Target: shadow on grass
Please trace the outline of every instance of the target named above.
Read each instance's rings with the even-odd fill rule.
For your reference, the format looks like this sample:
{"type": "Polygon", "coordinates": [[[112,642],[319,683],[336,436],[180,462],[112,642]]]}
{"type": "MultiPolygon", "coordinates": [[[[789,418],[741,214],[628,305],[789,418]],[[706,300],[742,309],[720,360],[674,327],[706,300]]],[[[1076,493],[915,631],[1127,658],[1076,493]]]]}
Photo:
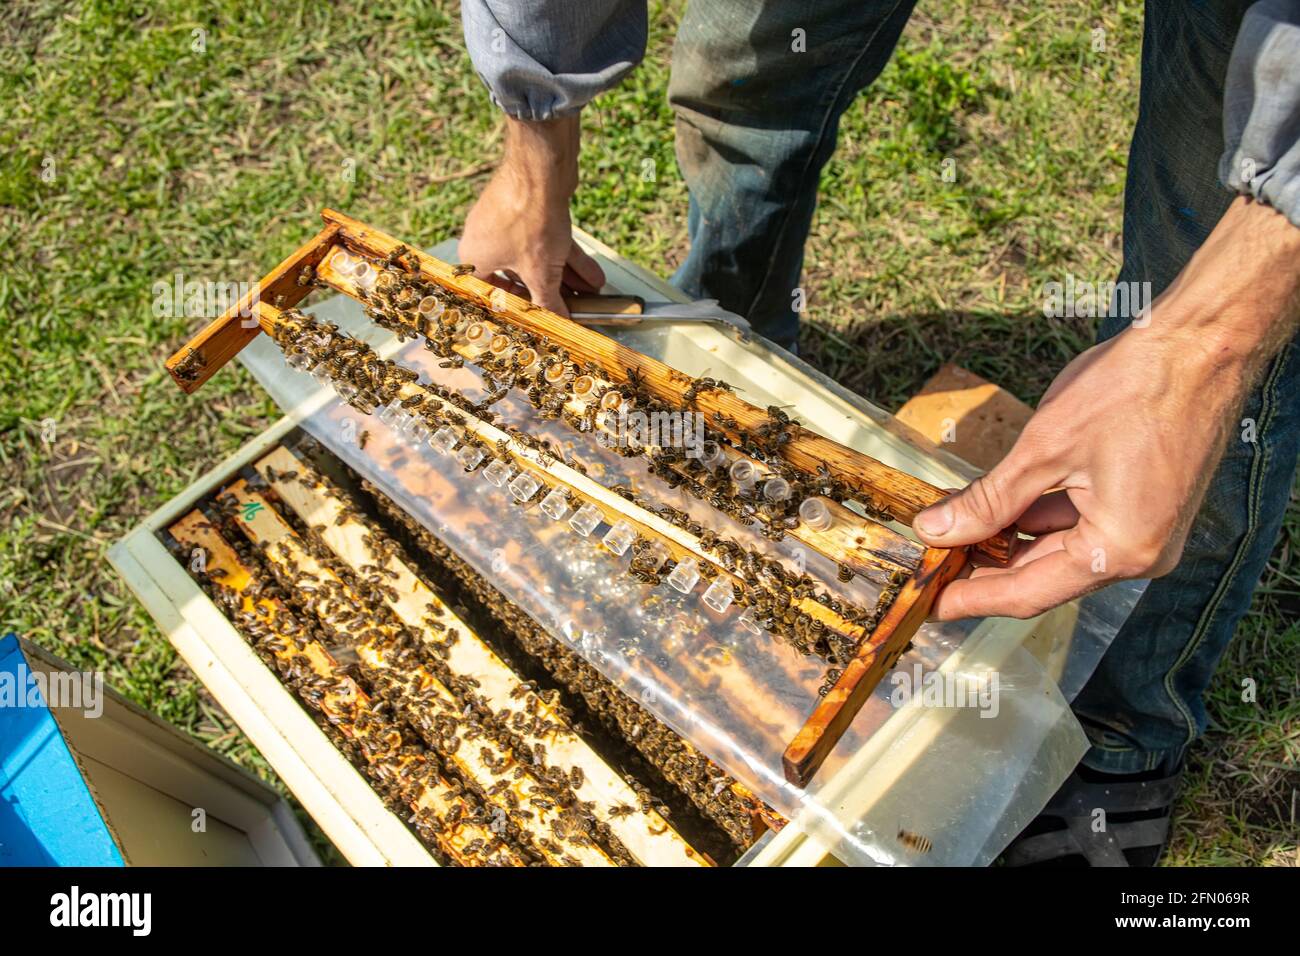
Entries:
{"type": "Polygon", "coordinates": [[[941,365],[954,362],[999,385],[1033,406],[1063,366],[1092,344],[1094,320],[1045,318],[1041,312],[1023,313],[961,310],[860,318],[851,322],[830,322],[814,317],[804,321],[800,339],[800,356],[838,382],[891,411],[911,397],[941,365]]]}

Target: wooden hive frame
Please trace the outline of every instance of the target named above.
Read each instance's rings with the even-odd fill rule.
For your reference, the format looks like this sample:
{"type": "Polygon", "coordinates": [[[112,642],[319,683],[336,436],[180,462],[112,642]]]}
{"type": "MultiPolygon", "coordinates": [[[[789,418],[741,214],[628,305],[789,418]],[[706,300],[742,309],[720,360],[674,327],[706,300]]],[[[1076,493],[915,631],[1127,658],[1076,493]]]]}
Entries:
{"type": "MultiPolygon", "coordinates": [[[[541,743],[546,765],[570,778],[573,792],[640,866],[712,866],[710,858],[692,847],[662,815],[644,803],[636,790],[570,726],[569,719],[522,679],[425,582],[403,552],[386,549],[370,537],[370,526],[356,518],[343,492],[318,473],[309,459],[279,445],[248,463],[268,490],[260,491],[238,475],[218,484],[208,497],[212,503],[228,502],[229,521],[212,520],[198,507],[166,525],[166,531],[194,560],[197,552],[204,558],[196,574],[237,599],[229,613],[246,640],[283,673],[305,663],[311,676],[331,682],[310,703],[344,739],[363,743],[359,750],[378,777],[400,786],[400,801],[422,821],[426,813],[451,824],[422,831],[449,859],[463,865],[524,865],[509,847],[493,847],[494,834],[471,822],[463,797],[418,754],[408,756],[409,732],[419,719],[378,688],[374,698],[341,667],[331,652],[297,623],[308,618],[348,635],[354,625],[332,622],[344,601],[331,607],[307,599],[302,608],[290,609],[259,586],[270,579],[244,562],[228,541],[242,535],[252,543],[282,586],[291,586],[297,575],[317,589],[322,580],[338,581],[283,517],[290,513],[361,582],[378,572],[388,584],[370,592],[400,622],[423,636],[430,631],[430,616],[437,617],[441,633],[454,635],[439,654],[453,675],[473,675],[474,694],[529,745],[541,743]],[[547,719],[541,733],[528,729],[530,713],[547,719]],[[405,726],[379,714],[387,706],[405,726]],[[254,638],[258,631],[275,639],[254,638]]],[[[499,749],[503,764],[492,768],[475,756],[483,740],[449,750],[435,747],[490,805],[511,807],[499,797],[504,786],[520,798],[513,806],[528,803],[532,766],[499,749]]],[[[561,851],[582,865],[609,866],[612,860],[590,845],[546,848],[548,812],[532,803],[536,823],[526,818],[521,825],[551,864],[563,863],[561,851]]],[[[734,780],[729,787],[747,809],[756,835],[786,822],[734,780]]],[[[383,642],[367,631],[350,648],[371,669],[384,670],[383,642]]],[[[421,668],[392,673],[401,680],[416,677],[425,687],[437,683],[435,676],[421,668]]]]}
{"type": "Polygon", "coordinates": [[[384,602],[401,622],[420,631],[430,610],[435,609],[439,620],[462,637],[449,646],[446,664],[454,673],[474,675],[481,693],[497,714],[508,717],[527,714],[531,706],[557,726],[542,739],[550,759],[582,770],[582,783],[574,792],[592,805],[596,814],[643,865],[674,866],[698,865],[703,861],[655,811],[622,816],[608,814],[612,806],[637,803],[636,792],[568,726],[565,718],[527,686],[455,612],[436,595],[410,564],[395,555],[374,551],[364,525],[349,519],[347,506],[336,490],[320,482],[306,483],[284,477],[289,474],[307,472],[307,465],[287,448],[279,447],[259,460],[254,466],[278,497],[305,525],[318,527],[321,540],[352,571],[359,574],[367,566],[380,569],[389,576],[391,590],[382,591],[384,602]]]}
{"type": "MultiPolygon", "coordinates": [[[[313,289],[313,280],[357,298],[357,285],[331,265],[337,251],[379,261],[400,255],[420,278],[491,313],[492,321],[538,336],[548,347],[565,349],[573,362],[600,369],[604,379],[619,386],[633,383],[660,401],[677,408],[694,379],[594,331],[541,308],[340,213],[325,210],[325,228],[268,274],[253,292],[199,332],[165,364],[183,391],[191,394],[262,330],[274,335],[294,320],[285,314],[313,289]]],[[[848,568],[865,573],[902,568],[907,577],[887,611],[868,632],[806,598],[807,611],[831,629],[857,640],[857,651],[785,750],[783,765],[788,781],[806,786],[887,671],[902,654],[929,613],[938,592],[966,568],[971,549],[1002,563],[1009,558],[1015,535],[1013,527],[970,549],[924,549],[913,567],[903,556],[918,547],[883,525],[833,502],[835,534],[820,534],[801,526],[793,535],[848,568]]],[[[869,509],[909,524],[918,513],[946,496],[941,489],[791,422],[776,454],[804,474],[828,473],[869,509]]],[[[663,542],[673,560],[715,561],[691,534],[517,440],[489,422],[455,409],[467,431],[484,444],[497,445],[519,469],[534,473],[545,487],[560,487],[596,506],[609,522],[626,520],[638,533],[663,542]]],[[[707,415],[716,431],[743,448],[746,436],[768,424],[768,413],[721,389],[696,393],[693,408],[707,415]]],[[[403,395],[423,393],[425,402],[446,402],[414,383],[406,384],[403,395]]]]}
{"type": "MultiPolygon", "coordinates": [[[[283,624],[292,614],[276,599],[264,596],[252,597],[260,582],[255,572],[244,564],[227,541],[200,510],[191,511],[168,529],[174,539],[184,547],[202,549],[207,572],[219,577],[222,586],[240,595],[242,612],[259,616],[277,636],[279,642],[273,653],[278,662],[287,665],[300,656],[317,676],[337,681],[342,689],[329,689],[318,702],[321,711],[340,734],[350,740],[366,739],[373,745],[360,750],[372,764],[378,763],[377,754],[398,749],[403,741],[400,733],[391,723],[373,713],[371,697],[350,678],[336,674],[338,664],[328,650],[315,641],[298,641],[283,624]]],[[[409,780],[402,789],[406,804],[417,814],[427,809],[443,820],[460,820],[437,833],[435,841],[448,858],[465,865],[472,862],[465,852],[476,840],[490,844],[493,834],[468,820],[463,797],[453,791],[444,779],[421,766],[423,758],[406,755],[395,760],[398,781],[409,780]]],[[[511,866],[524,865],[518,857],[506,850],[499,862],[511,866]]]]}

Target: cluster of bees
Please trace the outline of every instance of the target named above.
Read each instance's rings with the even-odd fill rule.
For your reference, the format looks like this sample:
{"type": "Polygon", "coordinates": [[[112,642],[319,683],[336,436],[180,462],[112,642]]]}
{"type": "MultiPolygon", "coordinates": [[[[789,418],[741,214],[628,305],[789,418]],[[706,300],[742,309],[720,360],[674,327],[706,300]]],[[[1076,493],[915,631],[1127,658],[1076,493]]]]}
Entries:
{"type": "MultiPolygon", "coordinates": [[[[374,790],[393,812],[407,821],[438,861],[446,866],[454,862],[441,851],[438,837],[448,827],[466,823],[488,826],[493,816],[482,796],[453,777],[453,785],[460,798],[450,819],[442,819],[426,809],[411,813],[422,789],[435,787],[442,779],[440,758],[383,704],[371,707],[357,680],[354,665],[331,665],[323,672],[304,652],[309,643],[324,645],[334,637],[308,618],[283,609],[271,617],[262,604],[248,611],[244,598],[272,598],[287,607],[291,595],[269,573],[258,550],[231,533],[225,536],[245,567],[256,569],[256,581],[241,592],[225,586],[217,572],[197,573],[199,582],[263,659],[303,703],[333,744],[369,779],[374,790]]],[[[537,862],[542,858],[535,850],[512,844],[512,835],[503,833],[469,846],[465,856],[481,865],[504,865],[513,860],[537,862]]],[[[226,517],[214,516],[214,520],[226,525],[226,517]]]]}
{"type": "MultiPolygon", "coordinates": [[[[744,849],[754,841],[756,817],[778,827],[784,821],[750,795],[741,792],[733,778],[611,682],[582,657],[553,638],[446,545],[388,499],[383,492],[365,480],[361,487],[375,502],[384,518],[404,531],[406,539],[437,567],[441,581],[456,591],[469,616],[492,626],[483,631],[499,635],[516,650],[539,666],[585,708],[584,723],[596,723],[602,733],[625,743],[667,783],[678,790],[696,810],[723,830],[736,849],[744,849]]],[[[643,802],[667,817],[671,807],[655,801],[636,778],[629,776],[627,780],[641,796],[643,802]]]]}
{"type": "MultiPolygon", "coordinates": [[[[439,852],[437,838],[444,828],[459,823],[478,824],[490,838],[475,841],[463,852],[479,865],[560,863],[578,865],[570,847],[597,847],[617,864],[632,865],[636,860],[574,790],[582,785],[579,768],[565,769],[550,764],[541,739],[559,727],[533,707],[509,719],[494,711],[476,690],[477,680],[448,669],[440,649],[456,639],[451,633],[431,641],[397,619],[380,601],[384,574],[375,567],[353,572],[320,541],[316,529],[304,527],[287,508],[280,515],[297,529],[302,546],[338,579],[323,578],[300,570],[277,545],[265,546],[244,541],[234,525],[235,507],[230,498],[217,498],[210,509],[211,520],[245,566],[254,570],[255,583],[238,592],[222,584],[223,573],[195,572],[201,584],[316,718],[338,748],[369,776],[378,795],[410,825],[442,863],[455,863],[439,852]],[[420,790],[437,781],[449,781],[458,800],[455,819],[442,819],[426,807],[410,812],[420,790]],[[471,747],[499,778],[487,789],[465,777],[452,755],[471,747]],[[303,649],[314,643],[349,661],[325,672],[303,649]],[[271,597],[286,609],[272,618],[264,609],[248,611],[244,601],[271,597]],[[437,701],[438,694],[417,676],[429,672],[454,696],[454,706],[437,701]],[[522,823],[545,809],[549,836],[539,837],[522,823]],[[520,800],[511,787],[526,769],[532,781],[526,800],[520,800]],[[380,654],[385,664],[379,668],[355,650],[364,646],[380,654]]],[[[371,543],[397,553],[401,547],[373,526],[371,543]]]]}
{"type": "MultiPolygon", "coordinates": [[[[898,573],[886,582],[874,607],[866,608],[828,593],[807,573],[795,574],[777,561],[701,525],[684,512],[640,498],[630,489],[612,489],[698,538],[702,548],[735,577],[734,603],[751,610],[756,624],[804,654],[820,656],[830,667],[822,694],[856,653],[861,634],[869,632],[891,605],[906,574],[898,573]],[[799,605],[811,598],[848,624],[849,634],[832,627],[799,605]]],[[[560,419],[582,434],[596,432],[596,413],[609,390],[647,412],[689,410],[703,392],[730,390],[726,382],[704,377],[693,381],[675,410],[655,398],[634,373],[624,386],[610,386],[587,402],[582,413],[571,411],[569,385],[580,376],[602,377],[600,367],[575,361],[563,348],[555,348],[530,332],[496,322],[511,347],[481,354],[473,360],[482,373],[487,395],[478,402],[434,383],[422,387],[455,407],[508,432],[512,438],[553,458],[549,448],[515,428],[501,423],[491,407],[513,390],[525,396],[543,419],[560,419]],[[544,357],[524,368],[519,356],[544,357]]],[[[680,487],[745,526],[777,541],[798,524],[798,504],[809,495],[841,501],[855,496],[823,466],[816,474],[801,473],[777,454],[795,424],[782,408],[772,407],[765,424],[742,435],[744,440],[733,446],[721,432],[707,431],[709,439],[741,449],[789,483],[790,496],[774,502],[732,480],[724,469],[712,470],[679,449],[614,447],[625,456],[643,455],[650,472],[673,488],[680,487]]],[[[418,269],[404,260],[405,249],[375,264],[378,278],[370,288],[357,290],[369,317],[404,340],[419,340],[447,366],[465,363],[455,349],[457,335],[469,322],[495,319],[490,311],[418,277],[418,269]],[[419,306],[433,299],[439,306],[429,311],[419,306]]],[[[345,400],[366,414],[394,400],[402,386],[418,378],[414,371],[378,358],[366,345],[292,309],[284,326],[273,333],[286,354],[305,353],[313,364],[322,362],[345,400]]],[[[464,417],[427,403],[420,394],[398,399],[433,430],[444,424],[463,425],[464,417]]],[[[627,573],[655,585],[672,569],[672,562],[651,572],[638,567],[635,556],[627,573]]],[[[499,452],[463,431],[463,444],[481,444],[485,458],[499,452]]],[[[707,581],[717,575],[714,566],[702,561],[701,572],[707,581]]],[[[839,581],[851,580],[853,569],[840,565],[839,581]]],[[[890,520],[884,509],[867,507],[874,518],[890,520]]]]}
{"type": "MultiPolygon", "coordinates": [[[[582,784],[577,767],[567,771],[549,765],[543,739],[558,726],[533,708],[504,720],[476,693],[474,677],[453,673],[442,660],[459,635],[431,613],[423,635],[404,625],[384,606],[387,574],[374,564],[351,570],[319,538],[322,526],[306,527],[289,508],[276,510],[298,532],[300,546],[338,580],[301,572],[280,544],[267,546],[247,542],[233,524],[238,509],[231,498],[217,498],[209,506],[210,519],[255,579],[239,593],[223,584],[224,571],[196,571],[196,577],[264,659],[315,716],[334,744],[369,776],[376,791],[444,863],[454,863],[438,852],[437,837],[446,826],[467,821],[484,827],[493,837],[469,848],[480,865],[565,859],[564,844],[597,846],[617,863],[635,862],[616,837],[573,792],[582,784]],[[527,807],[511,800],[502,782],[482,793],[446,758],[463,746],[477,747],[486,761],[523,761],[538,784],[527,807]],[[440,819],[426,808],[410,813],[418,789],[439,778],[452,780],[465,806],[453,820],[440,819]],[[550,839],[539,846],[517,822],[531,813],[539,799],[554,811],[550,839]],[[430,671],[456,696],[458,711],[432,707],[431,692],[410,675],[430,671]],[[349,661],[324,674],[302,650],[312,642],[349,661]],[[262,609],[245,610],[245,599],[271,598],[286,609],[272,620],[262,609]],[[387,664],[378,670],[352,651],[363,644],[381,650],[387,664]],[[498,799],[503,797],[513,805],[503,818],[498,799]]],[[[446,597],[463,614],[467,606],[510,642],[510,651],[530,657],[588,711],[583,717],[640,756],[641,778],[626,776],[639,804],[606,808],[611,818],[652,809],[665,818],[675,811],[661,798],[670,787],[679,827],[683,807],[696,818],[693,842],[716,860],[731,860],[754,841],[756,813],[778,822],[779,818],[750,795],[739,796],[733,779],[615,687],[586,662],[557,643],[449,550],[371,487],[369,504],[441,569],[456,591],[446,597]]],[[[338,518],[363,524],[367,544],[383,566],[386,555],[410,564],[409,551],[363,510],[349,508],[338,518]]],[[[573,724],[557,690],[540,690],[531,682],[523,685],[573,724]]],[[[279,480],[327,481],[313,471],[275,474],[279,480]]]]}

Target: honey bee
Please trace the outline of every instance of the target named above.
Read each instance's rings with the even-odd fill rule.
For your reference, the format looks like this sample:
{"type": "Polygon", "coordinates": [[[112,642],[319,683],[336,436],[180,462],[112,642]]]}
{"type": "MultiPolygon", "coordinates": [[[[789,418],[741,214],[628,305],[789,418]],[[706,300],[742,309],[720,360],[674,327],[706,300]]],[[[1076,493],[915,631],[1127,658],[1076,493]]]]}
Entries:
{"type": "Polygon", "coordinates": [[[908,851],[920,855],[929,853],[933,846],[932,841],[927,837],[905,829],[900,828],[897,834],[897,839],[908,851]]]}

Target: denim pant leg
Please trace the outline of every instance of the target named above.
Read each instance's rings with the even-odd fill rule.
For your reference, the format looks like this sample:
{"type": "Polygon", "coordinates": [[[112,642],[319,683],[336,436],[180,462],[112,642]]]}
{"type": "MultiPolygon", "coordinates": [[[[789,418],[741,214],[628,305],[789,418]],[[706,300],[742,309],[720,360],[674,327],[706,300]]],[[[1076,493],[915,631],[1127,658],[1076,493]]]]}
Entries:
{"type": "MultiPolygon", "coordinates": [[[[1170,575],[1153,580],[1073,706],[1094,745],[1083,761],[1094,769],[1113,772],[1170,769],[1205,726],[1204,691],[1249,602],[1281,526],[1300,449],[1300,345],[1294,340],[1268,367],[1241,414],[1249,423],[1234,432],[1192,528],[1181,563],[1170,575]]],[[[1234,196],[1217,184],[1216,166],[1222,147],[1222,82],[1231,48],[1247,2],[1188,2],[1184,0],[1147,0],[1139,116],[1130,151],[1125,199],[1122,282],[1150,282],[1153,297],[1169,285],[1225,211],[1234,196]]],[[[1119,333],[1130,320],[1117,316],[1102,324],[1101,340],[1119,333]]]]}
{"type": "Polygon", "coordinates": [[[717,299],[723,307],[747,317],[757,332],[787,348],[798,340],[799,315],[795,309],[805,242],[815,206],[819,172],[835,148],[839,116],[886,65],[916,0],[819,0],[817,4],[753,3],[746,0],[692,0],[681,23],[675,44],[669,95],[677,116],[677,158],[691,194],[689,218],[690,252],[673,281],[691,296],[717,299]]]}

